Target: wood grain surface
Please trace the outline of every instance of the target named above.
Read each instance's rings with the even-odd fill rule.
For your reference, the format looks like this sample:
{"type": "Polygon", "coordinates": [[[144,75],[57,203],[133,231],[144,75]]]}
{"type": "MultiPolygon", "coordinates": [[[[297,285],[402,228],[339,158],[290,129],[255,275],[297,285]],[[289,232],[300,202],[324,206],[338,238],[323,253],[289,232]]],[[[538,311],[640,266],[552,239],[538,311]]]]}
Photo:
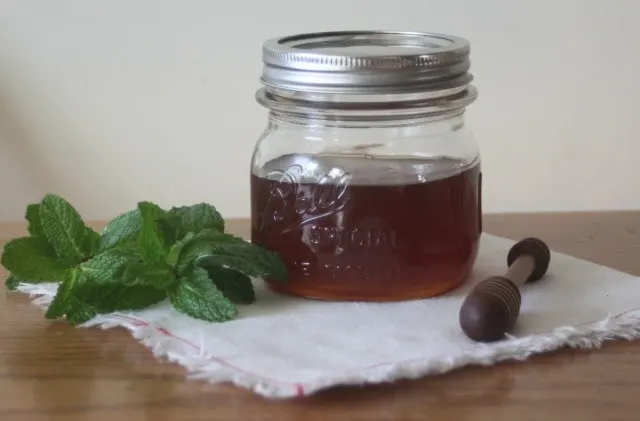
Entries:
{"type": "MultiPolygon", "coordinates": [[[[180,366],[157,360],[122,329],[108,330],[71,328],[60,322],[46,322],[41,311],[23,295],[7,293],[2,285],[0,296],[0,421],[151,420],[279,420],[458,420],[490,421],[563,420],[571,421],[604,420],[640,420],[640,342],[611,342],[596,350],[564,350],[534,357],[525,362],[504,363],[488,368],[466,368],[441,376],[387,385],[332,389],[310,397],[292,401],[270,401],[228,385],[212,385],[199,381],[187,381],[180,366]]],[[[531,235],[540,236],[555,250],[640,275],[640,212],[516,215],[489,215],[485,217],[485,231],[515,239],[531,235]]],[[[0,242],[25,233],[23,224],[0,224],[0,242]]],[[[248,221],[233,221],[229,226],[235,233],[247,235],[248,221]]]]}

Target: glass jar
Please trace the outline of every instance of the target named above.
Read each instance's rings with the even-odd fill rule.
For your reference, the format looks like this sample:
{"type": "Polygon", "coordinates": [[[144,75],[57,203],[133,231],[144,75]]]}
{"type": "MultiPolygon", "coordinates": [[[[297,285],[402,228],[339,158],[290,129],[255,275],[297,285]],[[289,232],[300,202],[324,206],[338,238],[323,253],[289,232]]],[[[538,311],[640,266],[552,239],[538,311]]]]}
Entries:
{"type": "Polygon", "coordinates": [[[278,254],[291,274],[289,283],[266,280],[274,290],[310,298],[333,300],[388,301],[432,297],[458,287],[467,279],[475,261],[482,228],[480,156],[476,142],[464,122],[465,107],[475,100],[477,93],[471,82],[468,41],[457,37],[425,33],[360,31],[305,34],[266,41],[263,50],[263,87],[255,94],[258,102],[269,109],[268,125],[256,145],[251,166],[251,241],[278,254]]]}

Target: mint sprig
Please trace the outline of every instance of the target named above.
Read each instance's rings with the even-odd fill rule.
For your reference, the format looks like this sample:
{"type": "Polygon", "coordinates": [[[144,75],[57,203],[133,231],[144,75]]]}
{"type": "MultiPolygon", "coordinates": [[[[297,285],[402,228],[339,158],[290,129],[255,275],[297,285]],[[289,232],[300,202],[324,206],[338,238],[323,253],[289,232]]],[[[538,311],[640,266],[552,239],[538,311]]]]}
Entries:
{"type": "Polygon", "coordinates": [[[97,315],[116,311],[139,310],[168,299],[176,310],[195,318],[215,322],[231,321],[237,314],[236,304],[250,304],[256,300],[251,277],[288,281],[287,271],[277,255],[256,245],[224,232],[225,222],[214,206],[205,203],[164,209],[150,202],[139,202],[137,208],[113,218],[99,234],[86,225],[72,205],[61,197],[49,194],[39,203],[29,204],[25,212],[29,235],[11,240],[5,246],[0,262],[11,273],[6,281],[7,289],[14,289],[21,283],[58,282],[58,291],[44,316],[49,319],[65,318],[69,324],[84,323],[97,315]]]}
{"type": "Polygon", "coordinates": [[[218,321],[229,320],[235,317],[237,312],[233,303],[212,283],[206,270],[202,268],[195,268],[181,277],[175,288],[169,291],[169,298],[174,307],[178,310],[195,318],[211,321],[218,321]]]}

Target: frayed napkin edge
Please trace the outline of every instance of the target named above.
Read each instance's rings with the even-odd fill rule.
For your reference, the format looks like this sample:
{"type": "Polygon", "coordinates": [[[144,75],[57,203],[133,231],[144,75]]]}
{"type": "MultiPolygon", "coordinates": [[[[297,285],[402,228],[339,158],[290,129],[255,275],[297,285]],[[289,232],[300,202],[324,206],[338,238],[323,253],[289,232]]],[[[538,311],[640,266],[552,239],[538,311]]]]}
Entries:
{"type": "MultiPolygon", "coordinates": [[[[164,329],[123,313],[113,313],[98,316],[78,327],[98,327],[104,329],[123,327],[129,330],[134,338],[150,350],[158,358],[164,358],[185,368],[189,378],[203,380],[213,383],[231,383],[267,398],[282,399],[307,396],[324,389],[340,385],[361,386],[368,384],[390,383],[401,379],[412,379],[441,374],[466,366],[488,366],[505,361],[523,361],[534,355],[548,352],[563,348],[600,348],[605,341],[622,340],[634,340],[640,338],[640,308],[634,309],[593,322],[576,326],[559,327],[550,331],[521,337],[510,336],[504,340],[496,343],[471,345],[465,352],[455,356],[438,358],[417,358],[394,363],[382,364],[304,383],[289,382],[268,378],[243,370],[204,352],[203,347],[189,342],[164,329]]],[[[38,285],[20,284],[17,290],[30,296],[33,303],[45,310],[54,298],[50,291],[38,285]]]]}

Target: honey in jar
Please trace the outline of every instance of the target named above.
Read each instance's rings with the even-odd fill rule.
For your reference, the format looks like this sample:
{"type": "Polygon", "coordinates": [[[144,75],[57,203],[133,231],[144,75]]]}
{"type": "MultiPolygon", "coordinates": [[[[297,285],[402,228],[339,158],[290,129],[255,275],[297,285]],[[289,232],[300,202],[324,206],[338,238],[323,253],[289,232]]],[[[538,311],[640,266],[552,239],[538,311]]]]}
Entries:
{"type": "Polygon", "coordinates": [[[258,100],[270,109],[269,124],[256,147],[252,161],[251,184],[252,241],[280,255],[290,274],[289,283],[267,281],[275,291],[306,297],[333,300],[386,301],[432,297],[460,286],[468,277],[474,264],[482,229],[480,160],[477,146],[464,121],[464,109],[476,96],[468,71],[468,43],[463,39],[444,35],[390,32],[340,32],[302,35],[267,41],[264,51],[264,88],[257,93],[258,100]]]}

